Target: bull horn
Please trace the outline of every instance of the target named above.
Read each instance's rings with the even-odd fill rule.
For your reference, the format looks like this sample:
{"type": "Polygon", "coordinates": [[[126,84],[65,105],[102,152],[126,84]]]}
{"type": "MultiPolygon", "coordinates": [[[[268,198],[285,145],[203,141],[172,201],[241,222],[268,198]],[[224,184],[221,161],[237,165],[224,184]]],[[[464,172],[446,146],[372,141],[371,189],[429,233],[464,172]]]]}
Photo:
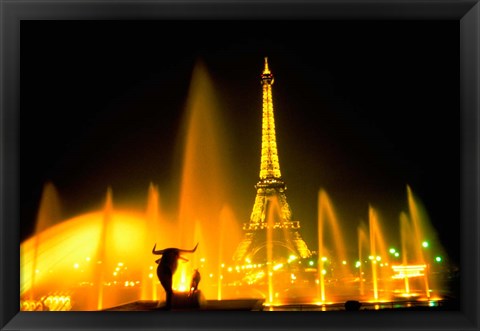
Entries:
{"type": "Polygon", "coordinates": [[[198,242],[195,247],[191,250],[179,250],[180,252],[191,253],[195,252],[198,246],[198,242]]]}
{"type": "Polygon", "coordinates": [[[152,253],[156,255],[160,255],[163,254],[164,250],[159,250],[157,251],[155,250],[156,246],[156,242],[152,250],[152,253]]]}

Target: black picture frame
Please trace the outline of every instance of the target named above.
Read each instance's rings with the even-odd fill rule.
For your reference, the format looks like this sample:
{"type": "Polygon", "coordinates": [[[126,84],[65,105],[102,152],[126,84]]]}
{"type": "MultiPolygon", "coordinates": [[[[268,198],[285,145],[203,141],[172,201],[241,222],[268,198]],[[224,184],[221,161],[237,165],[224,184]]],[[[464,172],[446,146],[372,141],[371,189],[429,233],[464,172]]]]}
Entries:
{"type": "Polygon", "coordinates": [[[2,48],[1,113],[1,189],[0,193],[1,227],[1,297],[0,302],[1,312],[0,324],[3,330],[37,329],[126,329],[130,330],[157,329],[327,329],[337,328],[368,329],[382,328],[405,329],[458,329],[467,330],[478,329],[479,306],[478,243],[479,234],[478,219],[478,157],[479,67],[480,5],[475,0],[461,1],[381,1],[373,2],[359,1],[308,1],[304,2],[286,1],[226,1],[220,2],[202,1],[171,2],[115,1],[93,2],[2,1],[0,6],[2,21],[1,44],[2,48]],[[192,312],[152,314],[145,312],[70,312],[64,313],[42,312],[19,312],[19,187],[19,169],[20,53],[20,21],[25,20],[62,20],[103,19],[112,20],[135,19],[186,19],[190,18],[203,19],[333,19],[380,19],[384,20],[415,19],[437,20],[442,19],[458,20],[460,25],[461,146],[462,150],[461,169],[461,259],[462,264],[460,295],[461,302],[459,311],[423,311],[412,314],[401,312],[325,314],[312,314],[307,312],[254,314],[243,312],[192,312]]]}

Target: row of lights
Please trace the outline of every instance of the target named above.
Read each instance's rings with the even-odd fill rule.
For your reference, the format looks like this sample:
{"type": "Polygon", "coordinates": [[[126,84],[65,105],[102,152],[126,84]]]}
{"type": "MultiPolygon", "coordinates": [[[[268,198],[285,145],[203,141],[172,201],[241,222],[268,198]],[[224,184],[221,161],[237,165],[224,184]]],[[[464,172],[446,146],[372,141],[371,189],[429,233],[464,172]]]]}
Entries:
{"type": "MultiPolygon", "coordinates": [[[[251,264],[251,260],[248,258],[244,259],[248,264],[241,266],[235,266],[235,269],[238,273],[241,270],[256,268],[259,268],[263,266],[262,264],[251,264]]],[[[120,267],[124,265],[121,261],[118,265],[113,273],[114,276],[117,276],[120,271],[120,267]]],[[[395,248],[390,248],[389,252],[396,257],[400,256],[400,252],[397,252],[395,248]]],[[[290,255],[288,261],[290,263],[298,259],[295,255],[290,255]]],[[[422,247],[426,248],[430,247],[428,241],[422,241],[422,247]]],[[[442,262],[442,257],[436,255],[435,260],[437,262],[442,262]]],[[[80,265],[79,263],[74,263],[73,268],[75,269],[79,269],[80,265]]],[[[311,260],[308,262],[309,266],[314,266],[315,262],[311,260]]],[[[360,261],[356,261],[355,267],[359,269],[360,261]]],[[[206,260],[204,257],[199,260],[202,262],[202,267],[206,260]]],[[[328,261],[327,257],[323,257],[320,259],[324,262],[328,261]]],[[[381,261],[381,256],[375,257],[376,261],[381,261]]],[[[234,267],[228,267],[228,272],[232,272],[234,267]]],[[[91,258],[86,256],[85,261],[90,262],[91,258]]],[[[343,260],[342,263],[343,265],[347,265],[347,261],[343,260]]],[[[374,256],[369,256],[369,260],[374,260],[374,256]]],[[[153,274],[151,272],[148,277],[153,278],[153,274]]],[[[222,263],[221,267],[224,268],[226,264],[222,263]]],[[[154,269],[151,265],[150,270],[154,269]]],[[[96,263],[102,263],[100,260],[96,263]]],[[[124,267],[125,271],[128,267],[124,267]]],[[[37,274],[40,271],[36,270],[37,274]]]]}
{"type": "MultiPolygon", "coordinates": [[[[396,257],[399,257],[400,253],[394,248],[390,248],[389,251],[392,254],[396,257]]],[[[424,248],[428,248],[430,245],[428,241],[423,241],[422,243],[422,247],[424,248]]],[[[439,263],[443,260],[441,256],[437,256],[433,259],[438,263],[439,263]]]]}
{"type": "Polygon", "coordinates": [[[39,300],[22,300],[20,303],[20,310],[23,311],[46,311],[44,310],[53,311],[68,311],[72,309],[72,304],[70,295],[50,295],[43,297],[39,300]]]}
{"type": "MultiPolygon", "coordinates": [[[[236,266],[235,269],[238,273],[241,270],[256,268],[259,268],[263,266],[262,264],[251,264],[251,260],[248,258],[246,258],[247,265],[240,266],[236,266]]],[[[114,271],[112,276],[117,276],[121,268],[125,265],[121,262],[118,262],[117,266],[114,271]]],[[[394,248],[390,248],[389,252],[396,257],[399,257],[400,253],[394,248]]],[[[374,262],[376,261],[382,261],[380,256],[375,257],[375,261],[373,255],[368,258],[374,262]]],[[[290,263],[298,259],[295,255],[290,255],[288,261],[290,263]]],[[[422,247],[427,248],[429,247],[429,243],[426,241],[422,241],[422,247]]],[[[435,259],[436,262],[441,262],[442,260],[441,256],[436,256],[435,259]]],[[[79,269],[80,265],[79,263],[74,263],[73,268],[75,269],[79,269]]],[[[315,262],[311,260],[308,262],[309,266],[314,266],[315,262]]],[[[356,261],[355,267],[359,268],[361,263],[360,261],[356,261]]],[[[324,262],[328,261],[327,257],[323,257],[320,259],[324,262]]],[[[92,261],[89,256],[84,259],[88,262],[92,261]]],[[[228,266],[228,272],[232,272],[233,268],[228,266]]],[[[199,259],[203,263],[207,260],[204,258],[199,259]]],[[[149,278],[153,278],[153,273],[149,273],[149,278]]],[[[346,265],[347,261],[343,260],[341,264],[346,265]]],[[[222,263],[221,267],[224,268],[225,264],[222,263]]],[[[154,269],[150,265],[150,270],[154,269]]],[[[102,263],[100,260],[96,263],[102,263]]],[[[124,267],[125,271],[128,267],[124,267]]],[[[36,269],[36,273],[40,272],[36,269]]],[[[389,265],[386,262],[385,265],[389,265]]]]}

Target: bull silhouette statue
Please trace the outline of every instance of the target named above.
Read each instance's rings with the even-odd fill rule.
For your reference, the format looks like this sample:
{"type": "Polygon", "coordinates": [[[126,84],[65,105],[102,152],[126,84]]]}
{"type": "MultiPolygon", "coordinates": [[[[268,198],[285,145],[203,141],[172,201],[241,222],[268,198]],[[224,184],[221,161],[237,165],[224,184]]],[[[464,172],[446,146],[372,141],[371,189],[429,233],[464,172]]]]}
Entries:
{"type": "Polygon", "coordinates": [[[156,243],[152,249],[152,253],[156,255],[162,255],[162,257],[154,262],[158,263],[157,271],[157,275],[160,282],[166,293],[166,304],[165,309],[170,310],[172,306],[173,293],[172,284],[172,279],[175,272],[177,268],[179,259],[186,261],[189,260],[179,255],[182,253],[191,253],[195,252],[198,246],[198,242],[197,244],[192,250],[188,250],[175,248],[168,248],[160,250],[156,250],[156,243]]]}

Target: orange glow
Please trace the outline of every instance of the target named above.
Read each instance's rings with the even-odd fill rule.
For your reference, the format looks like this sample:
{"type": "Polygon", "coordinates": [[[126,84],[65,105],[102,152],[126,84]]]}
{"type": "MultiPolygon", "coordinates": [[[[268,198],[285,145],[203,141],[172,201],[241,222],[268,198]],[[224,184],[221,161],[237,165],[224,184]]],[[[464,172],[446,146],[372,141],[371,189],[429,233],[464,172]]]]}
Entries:
{"type": "Polygon", "coordinates": [[[56,310],[101,310],[135,300],[164,300],[164,291],[157,277],[155,260],[160,257],[150,253],[155,242],[157,249],[171,247],[190,249],[198,242],[198,250],[193,254],[185,254],[186,261],[180,260],[173,278],[173,289],[177,292],[189,292],[193,270],[198,269],[202,276],[201,292],[208,299],[244,298],[248,297],[265,299],[267,308],[290,303],[292,298],[315,304],[326,310],[326,305],[345,301],[346,297],[373,303],[387,302],[399,297],[431,301],[440,300],[436,291],[443,289],[430,276],[429,251],[433,250],[446,257],[429,225],[428,217],[409,187],[407,191],[408,212],[400,215],[400,251],[401,261],[388,254],[385,235],[381,226],[390,226],[373,207],[368,207],[368,225],[362,224],[357,228],[358,243],[346,243],[342,232],[346,229],[326,191],[319,188],[317,199],[318,248],[316,261],[298,232],[299,222],[293,219],[284,192],[286,188],[281,177],[276,138],[272,93],[273,78],[266,58],[262,81],[262,128],[260,180],[249,222],[244,225],[248,236],[242,237],[240,222],[245,215],[236,215],[229,203],[236,199],[228,183],[231,176],[227,156],[226,138],[221,134],[223,127],[215,87],[202,63],[195,67],[186,104],[186,115],[182,133],[182,159],[178,189],[178,205],[167,212],[161,209],[160,193],[157,186],[150,183],[144,209],[138,210],[114,205],[112,189],[108,189],[102,209],[64,219],[58,218],[59,200],[53,185],[47,184],[40,204],[35,235],[20,244],[20,310],[25,311],[56,310]],[[261,232],[262,237],[256,251],[248,250],[254,245],[250,230],[261,232]],[[425,237],[429,239],[429,250],[423,249],[421,244],[425,237]],[[241,256],[231,262],[231,256],[241,256]],[[401,265],[391,265],[393,260],[401,265]]]}
{"type": "MultiPolygon", "coordinates": [[[[94,281],[95,266],[91,265],[84,266],[76,261],[85,260],[85,256],[96,257],[97,253],[101,227],[103,220],[103,212],[94,212],[69,219],[42,232],[42,240],[38,251],[36,265],[39,272],[35,274],[34,282],[32,276],[35,236],[21,244],[21,264],[20,287],[22,297],[33,289],[31,284],[35,283],[36,292],[41,293],[46,290],[45,286],[52,283],[58,286],[72,287],[81,279],[89,279],[90,282],[94,281]]],[[[131,213],[123,212],[116,212],[112,217],[109,236],[111,245],[111,249],[106,254],[108,261],[120,256],[140,274],[139,261],[144,260],[147,266],[150,255],[144,253],[144,243],[137,239],[142,237],[144,222],[140,217],[131,213]]],[[[116,273],[115,268],[111,263],[98,264],[116,273]]]]}
{"type": "Polygon", "coordinates": [[[187,268],[185,267],[180,268],[179,266],[179,271],[177,268],[177,272],[174,274],[173,283],[173,289],[176,291],[181,292],[185,292],[189,291],[189,283],[188,279],[191,277],[187,277],[187,268]]]}

